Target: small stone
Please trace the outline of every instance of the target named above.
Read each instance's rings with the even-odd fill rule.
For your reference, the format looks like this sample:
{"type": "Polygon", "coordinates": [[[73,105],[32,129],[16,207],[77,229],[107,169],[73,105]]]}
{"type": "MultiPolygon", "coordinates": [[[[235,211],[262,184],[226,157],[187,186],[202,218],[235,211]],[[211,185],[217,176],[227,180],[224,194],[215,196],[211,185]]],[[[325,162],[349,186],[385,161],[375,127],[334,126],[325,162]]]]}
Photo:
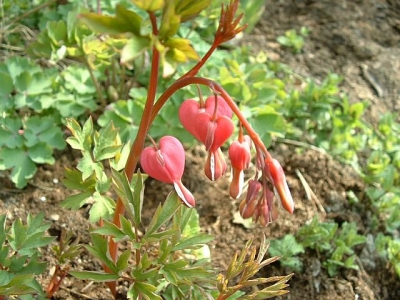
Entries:
{"type": "Polygon", "coordinates": [[[44,196],[40,197],[40,200],[43,202],[47,201],[46,200],[46,198],[47,197],[44,196]]]}
{"type": "Polygon", "coordinates": [[[61,217],[57,214],[52,214],[50,217],[51,220],[54,221],[58,221],[60,218],[61,217]]]}
{"type": "Polygon", "coordinates": [[[54,178],[53,181],[54,184],[58,184],[59,182],[60,181],[56,178],[54,178]]]}

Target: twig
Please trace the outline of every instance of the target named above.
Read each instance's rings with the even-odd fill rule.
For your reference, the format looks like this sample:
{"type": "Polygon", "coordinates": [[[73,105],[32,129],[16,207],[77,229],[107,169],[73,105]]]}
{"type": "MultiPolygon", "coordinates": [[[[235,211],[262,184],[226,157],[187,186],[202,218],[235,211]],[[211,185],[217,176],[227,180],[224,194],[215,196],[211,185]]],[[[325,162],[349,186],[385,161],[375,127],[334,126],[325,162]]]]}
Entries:
{"type": "Polygon", "coordinates": [[[376,93],[379,98],[381,98],[384,96],[384,92],[382,88],[377,81],[373,75],[369,72],[368,67],[369,66],[362,64],[364,65],[361,65],[362,74],[363,76],[370,85],[372,86],[376,93]]]}
{"type": "Polygon", "coordinates": [[[324,216],[325,217],[326,216],[326,212],[318,198],[312,190],[311,188],[302,174],[298,169],[296,169],[296,173],[300,180],[304,188],[306,193],[307,199],[312,201],[313,200],[314,205],[317,207],[324,216]]]}
{"type": "Polygon", "coordinates": [[[83,293],[87,291],[93,284],[95,282],[92,281],[90,282],[83,288],[82,288],[81,292],[83,293]]]}
{"type": "Polygon", "coordinates": [[[92,299],[92,297],[90,297],[84,294],[74,291],[71,289],[69,289],[65,287],[61,286],[60,288],[63,290],[67,291],[67,292],[78,296],[86,299],[92,299]]]}
{"type": "Polygon", "coordinates": [[[301,147],[310,149],[321,153],[327,155],[327,153],[324,149],[317,147],[313,145],[298,141],[281,138],[278,138],[277,141],[283,143],[292,145],[301,147]]]}

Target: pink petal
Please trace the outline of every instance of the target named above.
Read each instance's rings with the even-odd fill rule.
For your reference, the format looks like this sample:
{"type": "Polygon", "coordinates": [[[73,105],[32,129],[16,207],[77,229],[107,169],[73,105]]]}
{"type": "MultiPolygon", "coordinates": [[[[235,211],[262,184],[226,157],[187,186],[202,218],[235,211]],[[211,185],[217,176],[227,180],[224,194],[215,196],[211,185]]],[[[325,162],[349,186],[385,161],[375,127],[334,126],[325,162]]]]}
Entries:
{"type": "Polygon", "coordinates": [[[165,166],[170,174],[173,181],[176,180],[180,180],[183,174],[185,165],[185,152],[183,146],[180,141],[176,138],[172,136],[165,136],[160,139],[159,144],[165,163],[165,166]]]}
{"type": "Polygon", "coordinates": [[[185,160],[185,153],[182,145],[176,137],[166,136],[160,139],[158,150],[151,146],[144,149],[141,155],[141,165],[144,171],[150,176],[160,181],[167,183],[172,183],[176,180],[180,180],[184,172],[185,160]]]}
{"type": "Polygon", "coordinates": [[[227,139],[231,136],[234,129],[234,126],[232,120],[225,116],[220,116],[214,121],[212,121],[212,117],[207,113],[199,113],[196,118],[195,123],[198,135],[200,139],[206,146],[207,150],[215,151],[225,143],[227,139]]]}
{"type": "Polygon", "coordinates": [[[280,164],[276,159],[273,159],[265,162],[268,168],[276,190],[280,198],[282,205],[288,212],[292,214],[294,210],[294,202],[287,184],[285,175],[283,170],[280,164]]]}
{"type": "Polygon", "coordinates": [[[167,183],[173,183],[173,179],[171,178],[170,174],[166,168],[160,162],[158,158],[157,160],[157,150],[153,147],[146,147],[142,152],[140,160],[142,169],[151,177],[152,177],[160,181],[167,183]]]}
{"type": "MultiPolygon", "coordinates": [[[[217,108],[217,117],[220,116],[225,116],[229,118],[230,120],[232,117],[233,113],[231,109],[222,96],[217,96],[218,101],[217,108]]],[[[206,112],[210,114],[211,115],[213,115],[215,108],[215,96],[213,95],[206,99],[205,106],[206,112]]]]}
{"type": "Polygon", "coordinates": [[[179,118],[184,128],[196,138],[200,140],[196,131],[195,121],[197,113],[202,110],[200,109],[200,105],[197,101],[190,99],[189,100],[185,100],[180,107],[179,112],[179,118]]]}
{"type": "Polygon", "coordinates": [[[250,163],[251,157],[250,148],[248,142],[245,141],[241,143],[237,140],[230,145],[229,150],[229,157],[231,161],[232,167],[241,170],[247,169],[250,163]]]}

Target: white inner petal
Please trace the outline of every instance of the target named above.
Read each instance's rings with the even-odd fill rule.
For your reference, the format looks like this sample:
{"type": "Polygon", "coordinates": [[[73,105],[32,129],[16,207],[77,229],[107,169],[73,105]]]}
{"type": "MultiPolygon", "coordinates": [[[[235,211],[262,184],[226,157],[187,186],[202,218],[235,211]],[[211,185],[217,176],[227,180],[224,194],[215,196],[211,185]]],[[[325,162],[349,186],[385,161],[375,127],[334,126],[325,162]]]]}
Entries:
{"type": "Polygon", "coordinates": [[[239,190],[238,194],[236,198],[237,200],[241,195],[243,190],[244,182],[244,174],[243,170],[241,170],[239,176],[239,190]]]}
{"type": "Polygon", "coordinates": [[[215,160],[214,153],[211,153],[210,164],[211,171],[212,181],[216,180],[215,179],[215,160]]]}
{"type": "Polygon", "coordinates": [[[177,194],[182,201],[190,208],[194,207],[189,203],[188,202],[185,197],[183,192],[180,187],[176,182],[172,183],[174,184],[175,192],[176,190],[177,194]]]}

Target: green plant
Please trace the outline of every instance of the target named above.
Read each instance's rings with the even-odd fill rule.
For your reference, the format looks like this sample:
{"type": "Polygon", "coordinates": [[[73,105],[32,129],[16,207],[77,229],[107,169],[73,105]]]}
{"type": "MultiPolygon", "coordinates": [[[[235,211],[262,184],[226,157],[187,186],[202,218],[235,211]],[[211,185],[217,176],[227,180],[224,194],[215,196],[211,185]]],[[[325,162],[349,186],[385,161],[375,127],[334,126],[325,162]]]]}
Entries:
{"type": "Polygon", "coordinates": [[[279,43],[284,46],[292,49],[293,53],[297,54],[301,52],[304,46],[305,41],[304,40],[309,34],[310,30],[306,27],[304,27],[304,26],[300,28],[300,32],[298,34],[297,31],[293,29],[288,31],[286,31],[284,36],[279,36],[277,39],[278,43],[279,43]]]}
{"type": "Polygon", "coordinates": [[[319,222],[316,216],[309,224],[302,227],[297,233],[299,241],[304,247],[308,247],[316,250],[321,253],[324,253],[328,258],[323,263],[327,270],[330,276],[335,276],[341,267],[355,269],[359,269],[355,262],[356,255],[353,248],[358,245],[365,243],[366,239],[364,236],[357,234],[357,225],[354,223],[343,223],[339,230],[337,223],[331,222],[319,222]]]}
{"type": "MultiPolygon", "coordinates": [[[[89,27],[104,34],[117,34],[129,37],[123,49],[129,48],[125,63],[133,63],[151,49],[151,69],[146,93],[140,93],[141,89],[134,89],[133,93],[137,92],[135,102],[127,102],[126,106],[119,101],[110,106],[110,112],[99,121],[105,126],[97,131],[90,117],[82,126],[73,119],[67,119],[67,126],[72,135],[67,140],[71,147],[81,151],[83,156],[75,170],[67,170],[64,185],[80,192],[69,197],[62,204],[65,208],[78,209],[90,199],[94,201],[89,212],[89,221],[99,224],[91,232],[92,244],[84,247],[104,265],[104,271],[71,271],[74,277],[107,283],[115,297],[117,280],[125,280],[129,282],[128,298],[162,299],[160,295],[172,299],[181,298],[190,293],[195,297],[212,296],[216,299],[226,299],[244,287],[263,283],[276,282],[270,287],[244,297],[248,299],[258,299],[286,293],[285,288],[290,276],[251,280],[252,276],[262,267],[268,264],[270,260],[263,262],[266,246],[264,241],[259,256],[255,259],[256,248],[252,248],[247,262],[243,262],[250,248],[250,242],[238,260],[234,259],[223,282],[217,285],[216,274],[208,266],[197,250],[210,240],[210,236],[197,231],[193,236],[185,230],[196,203],[194,197],[181,181],[184,169],[185,154],[181,142],[173,136],[163,136],[158,143],[149,137],[152,146],[144,147],[145,139],[152,126],[157,127],[156,116],[164,117],[161,109],[174,93],[190,85],[201,86],[211,95],[204,101],[201,88],[197,88],[200,102],[190,99],[180,103],[179,111],[166,109],[166,121],[177,115],[184,128],[205,145],[208,151],[205,173],[210,180],[217,180],[226,170],[226,163],[220,148],[234,131],[234,124],[231,119],[234,112],[240,124],[238,143],[229,153],[236,172],[231,184],[231,192],[236,197],[242,193],[243,170],[249,167],[251,157],[250,142],[254,143],[258,159],[257,169],[262,175],[259,183],[262,193],[258,199],[249,199],[253,208],[246,207],[246,217],[252,217],[265,226],[272,221],[270,211],[274,209],[269,182],[274,185],[286,210],[293,213],[293,202],[288,189],[282,167],[269,153],[259,137],[228,93],[217,82],[196,75],[219,45],[233,38],[246,27],[238,25],[242,16],[235,17],[238,1],[232,1],[222,9],[222,16],[214,40],[202,58],[185,73],[174,80],[163,84],[168,86],[160,94],[156,92],[160,82],[159,69],[161,65],[165,77],[173,75],[181,64],[199,56],[186,38],[176,37],[180,23],[193,18],[208,5],[209,1],[176,3],[157,1],[150,3],[143,1],[133,1],[137,7],[147,12],[150,22],[145,22],[142,16],[118,5],[114,16],[83,13],[79,15],[89,27]],[[144,177],[140,171],[135,172],[140,157],[141,167],[149,176],[174,186],[174,192],[170,193],[163,205],[159,205],[150,223],[143,225],[141,215],[144,198],[144,177]],[[143,105],[142,113],[138,114],[137,133],[132,143],[123,144],[111,120],[117,117],[121,118],[143,105]],[[121,255],[117,255],[117,246],[123,240],[129,241],[128,248],[121,255]],[[239,285],[229,287],[229,281],[241,273],[239,285]],[[119,198],[116,202],[108,195],[112,186],[119,198]],[[145,228],[144,235],[138,234],[141,227],[145,228]],[[133,251],[134,263],[128,263],[133,251]],[[194,255],[194,259],[189,259],[187,254],[194,255]]],[[[174,125],[164,133],[174,133],[174,125]]]]}
{"type": "Polygon", "coordinates": [[[300,253],[304,253],[303,245],[298,243],[293,235],[288,234],[281,239],[275,239],[270,242],[269,253],[273,256],[282,256],[279,260],[280,264],[288,268],[297,272],[301,272],[303,265],[299,257],[297,257],[300,253]]]}
{"type": "Polygon", "coordinates": [[[35,275],[42,274],[46,269],[47,264],[41,259],[41,253],[39,248],[49,245],[54,239],[54,237],[48,237],[44,236],[46,231],[51,225],[43,223],[44,214],[40,214],[35,217],[29,214],[25,225],[20,219],[16,219],[11,226],[6,226],[6,215],[0,215],[0,296],[16,295],[20,295],[22,299],[33,299],[22,295],[36,294],[38,299],[46,299],[45,293],[40,285],[36,280],[35,275]]]}

